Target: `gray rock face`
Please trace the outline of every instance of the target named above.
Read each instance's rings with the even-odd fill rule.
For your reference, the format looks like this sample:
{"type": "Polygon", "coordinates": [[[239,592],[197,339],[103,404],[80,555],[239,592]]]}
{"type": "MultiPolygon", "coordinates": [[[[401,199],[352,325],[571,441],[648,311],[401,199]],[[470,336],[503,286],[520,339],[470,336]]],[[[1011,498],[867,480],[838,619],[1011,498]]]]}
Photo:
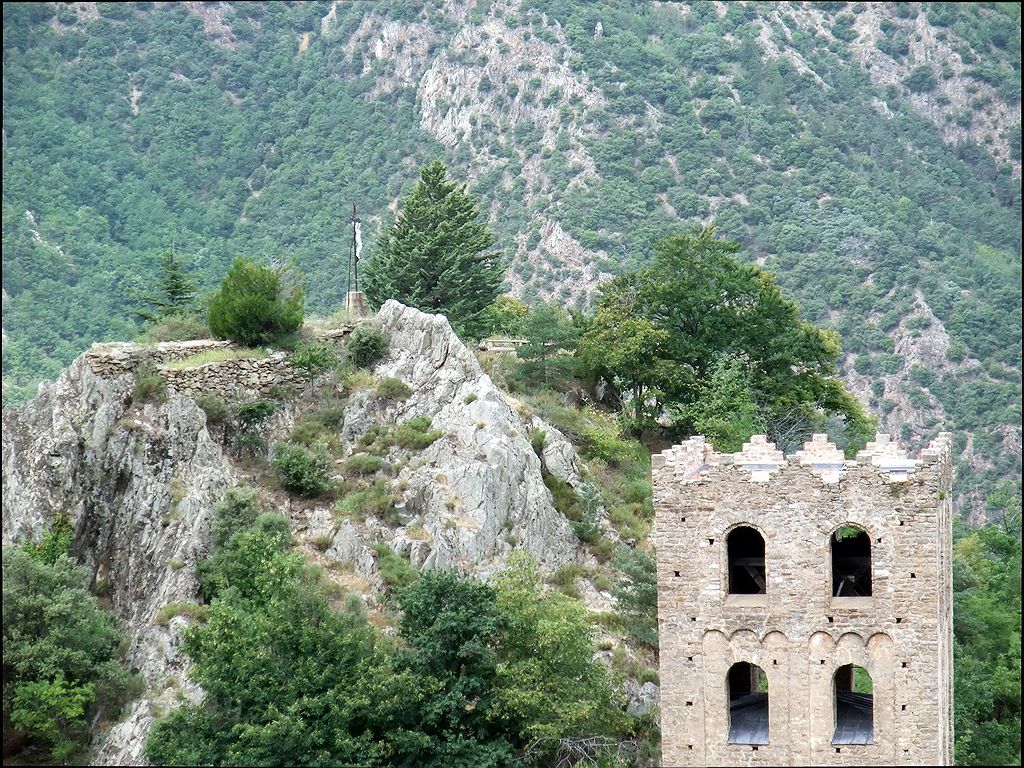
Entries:
{"type": "Polygon", "coordinates": [[[647,682],[641,685],[634,678],[627,678],[624,684],[624,692],[627,699],[627,711],[634,716],[640,716],[647,712],[660,706],[660,689],[658,685],[652,682],[647,682]]]}
{"type": "MultiPolygon", "coordinates": [[[[397,377],[414,391],[406,402],[386,405],[372,398],[355,399],[346,414],[346,438],[351,439],[381,419],[402,422],[417,416],[428,416],[443,435],[399,472],[397,487],[404,489],[398,506],[410,527],[416,526],[417,536],[410,536],[407,526],[394,531],[390,544],[396,551],[408,553],[413,564],[423,568],[452,568],[485,576],[502,565],[512,549],[522,549],[536,556],[544,568],[551,570],[578,559],[581,546],[564,516],[555,510],[541,474],[541,462],[529,442],[530,429],[540,426],[549,436],[550,472],[571,482],[579,482],[579,460],[557,430],[527,416],[522,404],[498,390],[481,368],[473,353],[460,342],[443,315],[430,315],[389,300],[377,316],[381,328],[390,338],[389,356],[374,371],[378,377],[397,377]]],[[[334,552],[355,552],[354,529],[342,528],[335,541],[334,552]]],[[[358,570],[367,559],[360,553],[349,560],[358,570]]]]}
{"type": "Polygon", "coordinates": [[[129,705],[127,718],[112,731],[95,760],[109,764],[138,764],[155,703],[170,704],[182,692],[187,699],[200,694],[187,680],[184,660],[177,651],[184,619],[173,619],[168,626],[154,625],[154,616],[166,603],[194,601],[199,590],[194,565],[208,547],[209,519],[213,503],[235,479],[218,446],[209,439],[203,413],[191,400],[171,393],[163,404],[138,407],[131,404],[132,377],[100,378],[80,356],[54,383],[41,385],[38,396],[21,408],[3,414],[3,546],[38,539],[60,514],[68,514],[76,530],[72,549],[97,579],[108,582],[111,601],[129,640],[127,662],[144,677],[150,696],[129,705]]]}

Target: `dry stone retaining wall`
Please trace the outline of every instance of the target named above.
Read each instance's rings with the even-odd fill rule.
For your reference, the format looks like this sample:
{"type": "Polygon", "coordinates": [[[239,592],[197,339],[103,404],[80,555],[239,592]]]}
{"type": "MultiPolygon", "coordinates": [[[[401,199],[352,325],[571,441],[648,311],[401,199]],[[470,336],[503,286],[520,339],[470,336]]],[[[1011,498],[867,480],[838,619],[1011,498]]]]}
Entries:
{"type": "Polygon", "coordinates": [[[235,359],[208,363],[196,367],[182,368],[157,367],[155,371],[171,387],[182,393],[193,397],[204,394],[214,394],[227,398],[247,393],[263,395],[269,395],[274,387],[300,383],[304,381],[296,370],[287,361],[287,355],[281,351],[264,358],[235,359]]]}
{"type": "Polygon", "coordinates": [[[845,765],[952,764],[951,464],[949,436],[941,435],[914,461],[882,434],[851,462],[822,435],[818,435],[788,459],[762,436],[754,436],[739,454],[719,454],[699,436],[652,457],[661,659],[663,757],[665,765],[845,765]],[[728,744],[730,710],[727,674],[736,662],[756,664],[768,675],[769,733],[767,745],[728,744]],[[833,680],[836,669],[850,663],[866,668],[873,680],[874,735],[872,744],[832,744],[835,715],[833,680]],[[844,524],[856,524],[871,536],[871,597],[832,597],[830,536],[844,524]],[[740,524],[757,529],[765,539],[766,595],[729,595],[727,535],[740,524]]]}
{"type": "MultiPolygon", "coordinates": [[[[227,398],[243,395],[268,395],[275,386],[299,384],[305,380],[289,363],[287,353],[275,351],[266,357],[238,358],[181,368],[166,365],[205,352],[238,349],[238,345],[228,341],[194,340],[195,341],[163,342],[150,345],[126,343],[94,344],[84,357],[93,373],[104,378],[133,374],[141,365],[149,365],[171,388],[193,397],[203,394],[212,394],[227,398]]],[[[340,348],[354,326],[316,332],[316,338],[340,348]]]]}

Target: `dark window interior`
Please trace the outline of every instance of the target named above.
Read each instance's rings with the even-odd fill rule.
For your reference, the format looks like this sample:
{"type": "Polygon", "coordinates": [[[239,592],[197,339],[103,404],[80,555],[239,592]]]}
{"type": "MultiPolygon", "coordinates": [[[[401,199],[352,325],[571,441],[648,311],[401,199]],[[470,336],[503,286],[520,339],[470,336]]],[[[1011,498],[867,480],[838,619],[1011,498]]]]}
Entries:
{"type": "Polygon", "coordinates": [[[870,675],[864,668],[853,665],[845,665],[837,670],[834,677],[835,697],[835,731],[832,740],[834,744],[873,744],[873,685],[870,675]]]}
{"type": "Polygon", "coordinates": [[[729,594],[766,594],[765,542],[760,533],[750,527],[738,527],[728,535],[729,579],[729,594]]]}
{"type": "Polygon", "coordinates": [[[831,541],[833,581],[833,597],[865,597],[872,595],[871,572],[871,544],[869,536],[862,530],[849,526],[845,526],[833,534],[831,541]]]}
{"type": "Polygon", "coordinates": [[[760,667],[741,661],[731,667],[728,674],[729,706],[730,723],[729,728],[729,743],[738,744],[767,744],[769,731],[769,706],[767,677],[760,667]]]}

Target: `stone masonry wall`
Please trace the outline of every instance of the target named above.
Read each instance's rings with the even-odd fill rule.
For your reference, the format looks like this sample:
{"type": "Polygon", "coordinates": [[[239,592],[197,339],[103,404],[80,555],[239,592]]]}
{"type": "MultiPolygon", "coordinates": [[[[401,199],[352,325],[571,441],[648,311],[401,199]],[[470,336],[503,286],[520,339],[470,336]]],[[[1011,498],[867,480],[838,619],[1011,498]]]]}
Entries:
{"type": "MultiPolygon", "coordinates": [[[[172,388],[186,395],[214,394],[225,398],[268,395],[275,386],[301,383],[305,379],[289,364],[286,352],[273,352],[265,357],[238,358],[181,368],[166,365],[205,352],[226,349],[239,349],[238,345],[227,341],[196,340],[176,342],[164,342],[150,345],[126,343],[94,344],[84,356],[94,374],[107,378],[133,374],[141,365],[149,365],[172,388]]],[[[354,326],[316,332],[316,339],[340,347],[354,326]]]]}
{"type": "Polygon", "coordinates": [[[661,657],[663,759],[665,765],[846,765],[951,764],[952,760],[951,483],[950,440],[943,434],[914,461],[882,434],[851,462],[821,435],[817,435],[788,460],[761,436],[754,436],[739,454],[719,454],[699,436],[652,457],[661,657]],[[758,665],[769,679],[769,736],[767,745],[728,744],[729,698],[726,680],[730,665],[742,661],[758,665]],[[833,682],[835,671],[848,663],[866,668],[873,681],[874,744],[832,745],[835,713],[833,682]],[[871,597],[832,597],[830,536],[843,524],[856,524],[871,536],[872,593],[871,597]],[[726,536],[740,524],[757,529],[765,540],[767,590],[765,595],[728,595],[726,536]]]}

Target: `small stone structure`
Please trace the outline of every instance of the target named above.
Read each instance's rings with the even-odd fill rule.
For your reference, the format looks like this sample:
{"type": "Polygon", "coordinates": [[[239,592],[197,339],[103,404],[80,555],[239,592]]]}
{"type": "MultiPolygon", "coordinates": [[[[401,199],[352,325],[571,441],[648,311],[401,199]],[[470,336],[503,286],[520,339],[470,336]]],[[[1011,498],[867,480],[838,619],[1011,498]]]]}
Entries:
{"type": "Polygon", "coordinates": [[[528,340],[519,338],[495,337],[482,339],[479,343],[478,348],[480,351],[508,355],[515,355],[518,348],[528,343],[528,340]]]}
{"type": "Polygon", "coordinates": [[[345,305],[345,310],[355,317],[366,317],[369,313],[365,294],[361,291],[350,291],[346,294],[345,305]]]}
{"type": "Polygon", "coordinates": [[[652,457],[660,644],[663,756],[665,765],[933,765],[953,763],[953,735],[951,566],[952,528],[950,439],[944,432],[913,460],[881,433],[851,462],[821,434],[788,459],[762,436],[755,436],[737,454],[721,454],[698,436],[652,457]],[[853,541],[867,548],[857,595],[838,574],[842,541],[858,530],[853,541]],[[860,702],[860,736],[841,727],[851,700],[860,702]],[[853,692],[854,665],[867,671],[872,685],[870,697],[853,692]],[[762,705],[760,725],[742,712],[762,705]],[[767,679],[767,693],[759,681],[757,667],[767,679]]]}
{"type": "MultiPolygon", "coordinates": [[[[209,351],[239,349],[233,342],[210,340],[194,340],[151,344],[115,343],[94,344],[84,356],[93,374],[106,378],[134,373],[139,366],[148,365],[172,388],[186,395],[214,394],[226,398],[267,395],[277,386],[302,383],[305,379],[289,364],[286,352],[271,352],[266,357],[236,358],[186,367],[171,367],[167,365],[209,351]]],[[[346,326],[341,328],[316,332],[317,339],[340,347],[354,326],[346,326]]]]}

